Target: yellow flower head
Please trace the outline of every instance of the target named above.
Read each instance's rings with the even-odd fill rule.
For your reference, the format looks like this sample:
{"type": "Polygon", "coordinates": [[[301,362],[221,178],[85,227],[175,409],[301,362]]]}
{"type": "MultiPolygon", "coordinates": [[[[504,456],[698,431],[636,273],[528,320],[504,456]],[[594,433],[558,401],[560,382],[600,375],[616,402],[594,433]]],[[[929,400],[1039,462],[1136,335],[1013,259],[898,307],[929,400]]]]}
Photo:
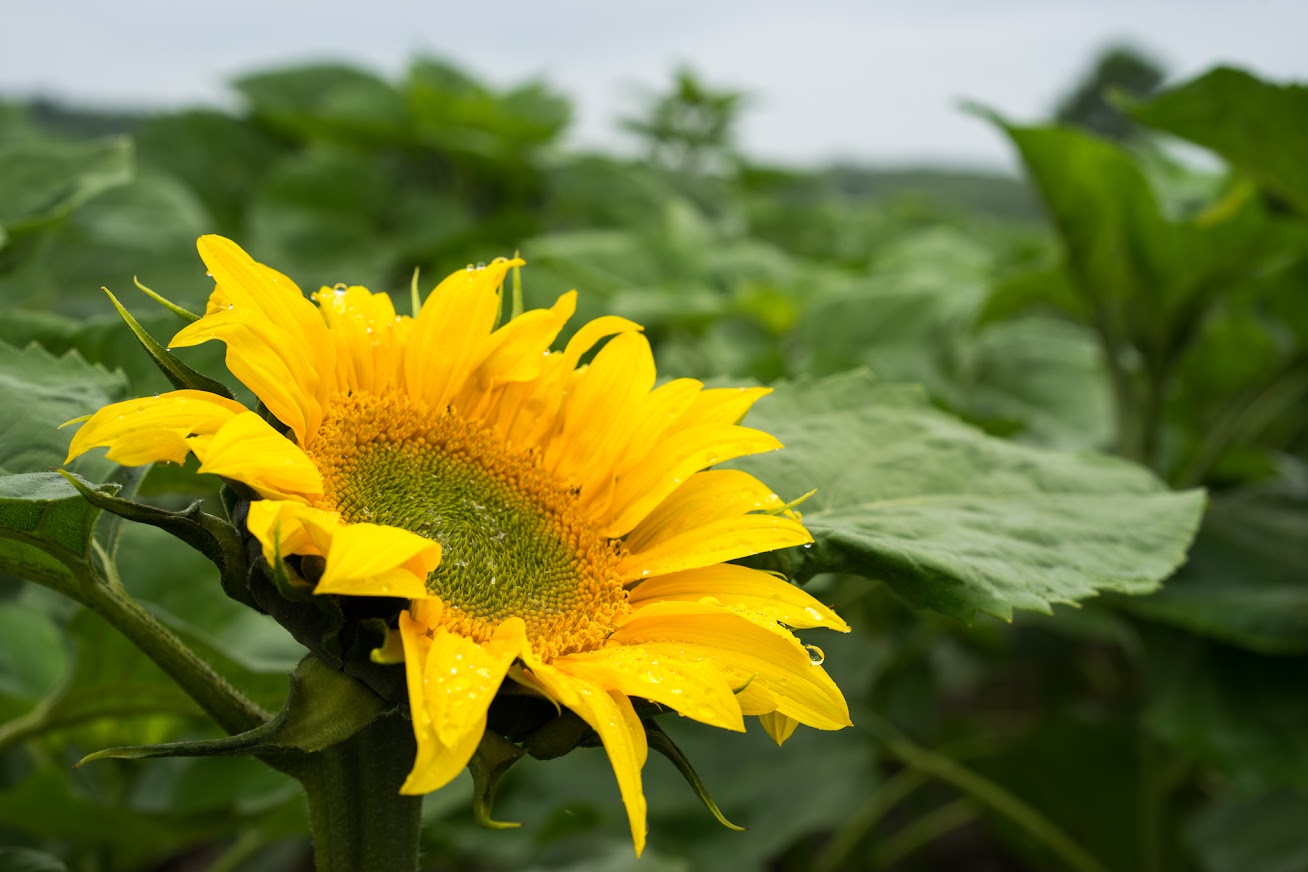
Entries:
{"type": "Polygon", "coordinates": [[[584,324],[560,352],[549,349],[576,306],[573,291],[547,309],[526,312],[497,328],[502,281],[517,259],[456,272],[437,285],[415,317],[397,316],[389,296],[359,287],[321,290],[308,300],[294,283],[221,237],[205,236],[198,249],[217,284],[204,316],[176,334],[172,348],[223,340],[228,369],[256,395],[281,428],[234,401],[202,391],[182,390],[112,405],[93,415],[73,438],[69,459],[102,445],[112,460],[130,465],[198,457],[201,471],[245,484],[262,498],[250,504],[247,525],[270,564],[294,554],[317,593],[407,599],[397,619],[418,753],[403,792],[424,793],[445,785],[467,765],[486,728],[488,707],[506,676],[577,714],[599,735],[615,770],[638,852],[646,837],[641,775],[647,738],[631,699],[646,699],[713,726],[742,731],[744,715],[756,715],[779,742],[799,723],[830,730],[849,725],[848,709],[837,687],[787,628],[849,628],[835,613],[783,579],[727,561],[812,540],[776,494],[747,472],[708,469],[720,462],[781,447],[772,436],[737,423],[766,388],[708,389],[688,378],[655,385],[655,364],[639,324],[611,315],[584,324]],[[588,366],[580,359],[607,338],[588,366]]]}

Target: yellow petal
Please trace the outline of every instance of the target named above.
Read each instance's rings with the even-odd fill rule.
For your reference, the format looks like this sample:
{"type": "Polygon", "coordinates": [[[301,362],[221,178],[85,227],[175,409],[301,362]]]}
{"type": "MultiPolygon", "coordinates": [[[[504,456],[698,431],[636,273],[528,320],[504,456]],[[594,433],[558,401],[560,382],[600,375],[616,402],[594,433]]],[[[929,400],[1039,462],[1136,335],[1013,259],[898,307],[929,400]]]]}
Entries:
{"type": "Polygon", "coordinates": [[[583,325],[566,344],[563,357],[568,369],[575,369],[581,357],[603,338],[626,333],[643,331],[642,326],[627,319],[616,316],[602,316],[583,325]]]}
{"type": "Polygon", "coordinates": [[[629,603],[636,608],[659,601],[678,601],[697,602],[709,596],[726,607],[754,612],[770,620],[800,629],[826,627],[847,633],[850,628],[837,614],[797,586],[768,573],[735,564],[720,564],[675,573],[642,581],[629,593],[629,603]]]}
{"type": "Polygon", "coordinates": [[[439,543],[401,528],[367,523],[341,525],[334,530],[330,551],[324,554],[328,562],[314,593],[367,596],[387,596],[415,599],[431,596],[425,581],[439,563],[441,551],[439,543]]]}
{"type": "Polygon", "coordinates": [[[416,319],[405,351],[404,366],[405,381],[411,396],[424,401],[434,409],[445,408],[461,390],[472,371],[480,364],[489,348],[489,337],[501,303],[498,291],[508,270],[524,261],[499,259],[484,268],[458,271],[441,282],[424,303],[416,319]]]}
{"type": "Polygon", "coordinates": [[[622,424],[615,421],[609,436],[596,450],[586,474],[580,496],[581,503],[593,517],[603,518],[611,514],[611,506],[616,486],[641,466],[702,388],[702,382],[685,378],[669,381],[637,399],[629,409],[622,412],[622,424]]]}
{"type": "Polygon", "coordinates": [[[261,399],[278,418],[293,429],[302,445],[321,423],[322,407],[336,390],[334,348],[318,310],[285,275],[255,261],[231,240],[209,234],[196,242],[200,254],[218,286],[216,292],[229,308],[216,310],[183,330],[173,341],[173,346],[190,345],[217,337],[228,343],[227,367],[261,399]],[[295,380],[293,385],[278,385],[273,378],[282,369],[295,380]],[[223,336],[209,329],[219,326],[223,336]],[[232,326],[243,322],[244,330],[232,326]]]}
{"type": "Polygon", "coordinates": [[[477,368],[475,382],[479,390],[485,390],[495,384],[533,379],[540,374],[543,357],[562,328],[575,312],[576,292],[570,291],[559,298],[553,307],[524,312],[491,334],[486,355],[477,368]]]}
{"type": "Polygon", "coordinates": [[[615,773],[627,812],[637,856],[642,852],[646,838],[646,803],[641,786],[641,773],[648,751],[644,729],[627,696],[623,693],[571,676],[530,656],[526,659],[532,676],[552,698],[577,713],[600,737],[615,773]]]}
{"type": "Polygon", "coordinates": [[[557,435],[553,437],[544,457],[544,465],[561,479],[581,485],[583,493],[603,482],[587,473],[592,470],[606,470],[612,465],[606,460],[624,436],[640,424],[639,410],[654,384],[656,372],[648,340],[640,333],[624,333],[614,338],[600,351],[587,369],[578,376],[574,387],[564,400],[560,413],[562,425],[557,435]]]}
{"type": "Polygon", "coordinates": [[[228,370],[257,396],[277,418],[294,432],[299,443],[304,445],[322,421],[322,407],[314,395],[320,376],[304,356],[303,339],[265,318],[261,313],[247,309],[232,309],[205,316],[182,329],[171,341],[169,348],[189,347],[213,340],[223,341],[227,346],[225,360],[228,370]]]}
{"type": "Polygon", "coordinates": [[[431,633],[436,621],[424,613],[422,606],[433,604],[439,609],[439,603],[424,601],[399,615],[399,628],[405,656],[405,672],[417,749],[414,766],[401,788],[402,794],[417,795],[429,792],[447,784],[461,772],[474,752],[480,739],[480,734],[468,734],[458,746],[450,747],[441,742],[436,733],[433,716],[425,704],[427,669],[432,641],[431,633]]]}
{"type": "Polygon", "coordinates": [[[336,382],[340,390],[373,392],[389,388],[398,379],[402,345],[397,327],[398,321],[391,298],[385,293],[373,294],[363,287],[356,286],[347,288],[323,288],[313,295],[335,345],[336,382]]]}
{"type": "Polygon", "coordinates": [[[422,610],[411,610],[401,615],[401,635],[404,642],[410,706],[419,750],[413,769],[401,790],[407,794],[426,793],[444,786],[467,765],[485,730],[489,706],[515,657],[528,646],[523,621],[513,617],[500,625],[491,639],[481,644],[437,625],[424,623],[422,610]]]}
{"type": "Polygon", "coordinates": [[[299,447],[274,429],[256,413],[245,411],[231,419],[209,438],[188,439],[192,450],[201,461],[199,472],[218,475],[245,483],[268,499],[286,499],[322,493],[321,476],[312,462],[299,447]]]}
{"type": "Polygon", "coordinates": [[[709,424],[735,424],[740,422],[748,411],[758,400],[772,392],[772,387],[741,387],[739,388],[716,388],[703,391],[696,399],[682,420],[682,426],[688,427],[709,424]]]}
{"type": "Polygon", "coordinates": [[[344,524],[337,513],[316,509],[294,501],[259,500],[250,505],[247,528],[262,544],[264,557],[271,563],[280,555],[320,555],[326,559],[326,568],[314,592],[366,596],[388,596],[415,599],[431,596],[426,586],[426,578],[439,562],[440,548],[438,543],[399,528],[370,524],[344,524]]]}
{"type": "Polygon", "coordinates": [[[529,646],[523,621],[515,616],[501,622],[490,640],[482,644],[439,627],[435,630],[426,670],[426,707],[432,713],[437,737],[448,746],[457,746],[472,731],[479,737],[484,730],[487,709],[513,661],[529,646]]]}
{"type": "Polygon", "coordinates": [[[610,638],[612,644],[642,645],[649,654],[691,658],[698,656],[713,661],[724,673],[733,687],[756,686],[776,697],[775,711],[818,729],[839,729],[850,725],[848,709],[840,690],[821,667],[812,661],[803,646],[789,633],[772,631],[719,607],[692,603],[666,602],[652,604],[636,611],[626,618],[610,638]]]}
{"type": "Polygon", "coordinates": [[[739,515],[757,511],[770,512],[784,508],[784,502],[756,477],[740,470],[706,470],[695,474],[645,517],[625,539],[624,546],[631,551],[643,550],[652,542],[668,539],[726,516],[739,515]]]}
{"type": "Polygon", "coordinates": [[[715,464],[731,459],[778,449],[782,446],[774,437],[761,431],[735,425],[709,424],[670,431],[663,440],[615,489],[610,511],[612,519],[603,529],[604,534],[615,538],[631,531],[640,521],[695,473],[715,464]]]}
{"type": "Polygon", "coordinates": [[[65,464],[94,447],[108,446],[108,459],[123,465],[137,466],[159,461],[183,462],[189,449],[186,438],[197,435],[211,435],[237,415],[247,411],[243,405],[210,393],[192,390],[180,390],[149,397],[116,403],[100,409],[85,422],[73,437],[65,464]]]}
{"type": "Polygon", "coordinates": [[[711,662],[704,660],[688,660],[667,656],[651,655],[638,646],[616,645],[593,651],[565,655],[554,660],[552,665],[569,675],[629,696],[642,698],[668,706],[686,716],[710,725],[736,731],[745,730],[740,707],[727,680],[711,662]]]}
{"type": "Polygon", "coordinates": [[[785,715],[775,712],[770,712],[759,715],[759,721],[763,728],[774,741],[780,746],[792,735],[798,725],[798,721],[785,715]]]}
{"type": "Polygon", "coordinates": [[[624,553],[618,572],[627,581],[712,565],[749,555],[811,542],[813,538],[799,522],[787,517],[765,514],[747,514],[755,508],[779,508],[784,504],[755,478],[743,472],[725,470],[699,473],[657,507],[624,541],[624,553]]]}

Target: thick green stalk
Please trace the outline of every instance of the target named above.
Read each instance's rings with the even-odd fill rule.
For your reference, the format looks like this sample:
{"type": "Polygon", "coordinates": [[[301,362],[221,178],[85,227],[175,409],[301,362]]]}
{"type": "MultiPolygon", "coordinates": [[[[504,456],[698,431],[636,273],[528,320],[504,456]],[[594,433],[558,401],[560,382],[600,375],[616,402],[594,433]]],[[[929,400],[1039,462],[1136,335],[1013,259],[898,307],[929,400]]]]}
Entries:
{"type": "Polygon", "coordinates": [[[308,798],[317,872],[417,872],[421,797],[401,795],[400,788],[414,760],[416,747],[411,724],[397,713],[380,718],[350,738],[315,754],[299,756],[293,760],[273,762],[300,780],[308,798]]]}

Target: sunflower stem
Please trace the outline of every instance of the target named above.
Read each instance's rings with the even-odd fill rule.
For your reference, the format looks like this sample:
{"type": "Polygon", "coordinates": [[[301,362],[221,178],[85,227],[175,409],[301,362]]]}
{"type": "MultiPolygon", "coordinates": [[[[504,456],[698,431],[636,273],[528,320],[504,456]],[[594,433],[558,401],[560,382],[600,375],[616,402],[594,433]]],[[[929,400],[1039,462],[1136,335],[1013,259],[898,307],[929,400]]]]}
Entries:
{"type": "Polygon", "coordinates": [[[400,788],[414,759],[416,747],[411,724],[398,713],[382,717],[348,739],[322,751],[295,759],[283,768],[299,780],[307,793],[317,872],[417,872],[422,797],[400,794],[400,788]]]}

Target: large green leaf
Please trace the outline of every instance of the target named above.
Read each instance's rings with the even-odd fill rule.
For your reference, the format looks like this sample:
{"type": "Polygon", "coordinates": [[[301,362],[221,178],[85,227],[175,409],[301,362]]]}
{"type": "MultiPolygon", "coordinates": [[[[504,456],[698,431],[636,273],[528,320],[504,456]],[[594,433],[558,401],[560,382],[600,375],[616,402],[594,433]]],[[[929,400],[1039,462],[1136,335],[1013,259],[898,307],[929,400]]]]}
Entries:
{"type": "Polygon", "coordinates": [[[1298,84],[1281,85],[1265,82],[1239,69],[1220,67],[1131,109],[1130,114],[1138,121],[1209,148],[1295,205],[1299,212],[1308,214],[1308,167],[1302,157],[1308,150],[1308,88],[1298,84]]]}
{"type": "Polygon", "coordinates": [[[305,138],[333,138],[352,143],[403,143],[408,140],[410,123],[404,99],[392,86],[372,74],[344,65],[322,64],[287,68],[242,77],[233,84],[249,103],[257,116],[284,130],[305,138]]]}
{"type": "Polygon", "coordinates": [[[62,646],[53,657],[48,651],[26,650],[21,656],[29,659],[44,655],[48,669],[61,668],[54,684],[38,697],[28,700],[27,712],[0,727],[0,736],[6,744],[32,738],[48,738],[61,731],[76,730],[76,735],[97,744],[140,741],[142,736],[158,736],[159,721],[150,719],[165,715],[171,723],[203,723],[203,712],[163,672],[120,633],[92,612],[81,610],[63,627],[60,635],[75,644],[72,658],[62,646]]]}
{"type": "Polygon", "coordinates": [[[137,133],[137,147],[142,165],[161,170],[184,182],[202,201],[217,224],[216,230],[227,235],[236,234],[243,228],[247,204],[258,181],[284,147],[272,134],[257,124],[212,110],[192,110],[179,113],[161,115],[148,119],[137,133]]]}
{"type": "MultiPolygon", "coordinates": [[[[24,411],[0,418],[0,473],[19,473],[45,469],[63,464],[73,432],[72,428],[58,429],[65,421],[89,414],[127,396],[127,381],[122,375],[88,364],[74,351],[57,358],[36,344],[21,350],[0,343],[0,408],[24,411]]],[[[116,467],[101,456],[80,459],[70,468],[91,480],[105,480],[116,467]]]]}
{"type": "Polygon", "coordinates": [[[1207,872],[1301,872],[1308,867],[1308,839],[1304,839],[1304,821],[1308,819],[1308,793],[1279,791],[1251,797],[1227,794],[1195,816],[1187,828],[1187,840],[1199,868],[1207,872]]]}
{"type": "MultiPolygon", "coordinates": [[[[36,581],[71,596],[91,572],[89,558],[93,529],[99,510],[90,506],[70,483],[55,472],[0,476],[0,572],[36,581]]],[[[118,488],[115,484],[96,488],[111,493],[118,488]]]]}
{"type": "Polygon", "coordinates": [[[35,228],[66,216],[81,204],[108,189],[129,182],[133,173],[131,144],[125,138],[84,142],[37,141],[0,143],[0,165],[5,169],[0,175],[0,228],[12,232],[35,228]]]}
{"type": "Polygon", "coordinates": [[[1303,692],[1308,656],[1266,657],[1156,628],[1145,636],[1147,647],[1146,674],[1150,699],[1144,721],[1155,734],[1201,762],[1222,772],[1236,788],[1248,793],[1284,786],[1308,790],[1308,745],[1303,740],[1303,724],[1308,722],[1308,697],[1303,692]]]}
{"type": "Polygon", "coordinates": [[[1123,605],[1135,613],[1265,654],[1308,653],[1308,509],[1308,501],[1291,493],[1261,490],[1232,493],[1215,498],[1188,562],[1164,588],[1151,596],[1123,601],[1123,605]]]}
{"type": "Polygon", "coordinates": [[[75,211],[67,220],[51,230],[40,249],[0,281],[0,293],[11,299],[33,299],[42,308],[77,314],[109,312],[99,288],[107,286],[122,295],[130,294],[133,276],[186,308],[201,310],[213,285],[194,249],[196,237],[213,229],[211,220],[198,196],[177,179],[158,171],[142,171],[131,183],[107,191],[75,211]]]}
{"type": "Polygon", "coordinates": [[[60,627],[46,612],[28,603],[7,602],[0,605],[0,637],[7,641],[0,649],[0,717],[7,718],[16,716],[27,710],[58,687],[70,662],[60,627]]]}
{"type": "Polygon", "coordinates": [[[1241,281],[1268,269],[1303,244],[1302,232],[1273,219],[1248,185],[1235,187],[1222,199],[1194,217],[1173,218],[1165,214],[1139,160],[1116,145],[1067,128],[1022,128],[999,123],[1017,147],[1060,235],[1072,287],[1110,343],[1132,342],[1154,369],[1162,369],[1186,343],[1211,302],[1241,281]]]}
{"type": "Polygon", "coordinates": [[[816,487],[817,493],[800,509],[817,542],[811,548],[792,549],[780,556],[786,568],[805,578],[826,571],[851,572],[884,581],[910,601],[971,622],[977,611],[1009,619],[1014,608],[1048,611],[1053,603],[1070,603],[1106,590],[1136,594],[1152,591],[1181,563],[1204,508],[1202,492],[1171,493],[1147,470],[1107,456],[1041,451],[992,438],[931,407],[919,389],[877,383],[864,371],[825,378],[786,384],[758,406],[748,423],[774,434],[787,446],[782,452],[738,462],[790,499],[816,487]]]}

